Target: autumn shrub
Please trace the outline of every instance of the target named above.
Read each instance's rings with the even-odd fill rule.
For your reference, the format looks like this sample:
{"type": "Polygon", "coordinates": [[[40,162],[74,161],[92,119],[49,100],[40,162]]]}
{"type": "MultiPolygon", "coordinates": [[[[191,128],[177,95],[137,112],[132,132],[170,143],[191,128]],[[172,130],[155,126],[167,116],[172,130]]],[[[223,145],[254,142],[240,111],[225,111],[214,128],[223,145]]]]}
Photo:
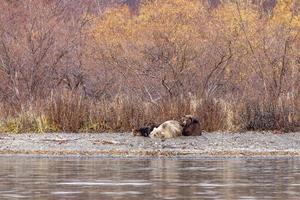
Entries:
{"type": "Polygon", "coordinates": [[[269,130],[296,131],[299,126],[300,62],[300,21],[299,6],[295,0],[278,1],[266,11],[258,4],[248,1],[223,1],[212,8],[206,1],[192,0],[160,0],[142,1],[134,10],[123,3],[115,1],[62,1],[50,0],[12,1],[0,0],[0,111],[1,130],[7,132],[52,132],[56,131],[77,132],[129,131],[148,122],[162,122],[169,119],[177,119],[186,114],[193,114],[199,118],[204,131],[230,131],[269,130]]]}

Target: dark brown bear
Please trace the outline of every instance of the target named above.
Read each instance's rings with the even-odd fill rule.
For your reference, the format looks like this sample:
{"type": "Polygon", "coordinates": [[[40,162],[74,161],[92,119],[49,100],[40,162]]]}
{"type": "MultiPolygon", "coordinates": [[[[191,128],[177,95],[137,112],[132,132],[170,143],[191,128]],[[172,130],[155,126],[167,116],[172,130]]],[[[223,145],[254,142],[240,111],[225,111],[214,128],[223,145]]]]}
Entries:
{"type": "Polygon", "coordinates": [[[185,115],[181,120],[181,126],[183,127],[183,131],[182,135],[187,136],[200,136],[202,133],[201,127],[199,122],[198,119],[197,119],[191,115],[185,115]]]}
{"type": "Polygon", "coordinates": [[[159,127],[160,124],[154,123],[149,123],[139,128],[135,129],[132,130],[133,136],[140,136],[149,137],[149,135],[153,130],[155,128],[159,127]]]}

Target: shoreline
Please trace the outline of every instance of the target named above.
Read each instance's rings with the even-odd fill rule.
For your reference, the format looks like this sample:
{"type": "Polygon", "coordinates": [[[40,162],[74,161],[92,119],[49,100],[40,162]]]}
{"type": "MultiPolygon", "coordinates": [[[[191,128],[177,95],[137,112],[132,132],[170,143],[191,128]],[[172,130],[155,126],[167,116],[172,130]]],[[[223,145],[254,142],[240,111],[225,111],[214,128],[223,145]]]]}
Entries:
{"type": "Polygon", "coordinates": [[[139,158],[212,158],[237,158],[250,157],[264,158],[271,157],[300,158],[300,132],[281,134],[274,134],[270,132],[264,132],[228,133],[214,132],[216,133],[204,133],[203,136],[185,137],[184,136],[163,141],[157,139],[153,139],[141,137],[134,137],[129,133],[49,133],[41,134],[35,133],[31,134],[27,133],[21,134],[0,134],[0,156],[11,155],[20,155],[52,157],[94,157],[139,158]]]}

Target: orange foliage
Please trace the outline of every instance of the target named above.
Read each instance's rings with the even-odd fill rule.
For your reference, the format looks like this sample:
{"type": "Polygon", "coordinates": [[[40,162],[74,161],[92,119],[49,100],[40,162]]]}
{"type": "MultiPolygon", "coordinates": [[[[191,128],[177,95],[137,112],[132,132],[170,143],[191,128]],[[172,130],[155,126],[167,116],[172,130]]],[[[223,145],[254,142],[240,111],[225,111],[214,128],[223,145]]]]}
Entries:
{"type": "MultiPolygon", "coordinates": [[[[186,112],[192,112],[210,120],[205,121],[208,130],[229,129],[236,124],[240,127],[268,127],[284,127],[299,124],[300,74],[300,16],[295,0],[282,0],[277,3],[274,9],[265,13],[262,8],[247,1],[225,1],[212,9],[204,1],[194,0],[160,0],[142,1],[138,11],[134,12],[123,3],[109,7],[97,1],[85,1],[81,4],[74,1],[47,1],[33,0],[27,2],[18,0],[13,3],[1,0],[0,27],[0,102],[7,103],[14,109],[26,107],[32,108],[33,103],[40,101],[48,102],[49,95],[74,93],[86,102],[96,102],[101,107],[97,116],[91,111],[84,116],[85,120],[101,118],[101,124],[106,123],[108,118],[115,123],[115,127],[129,127],[154,118],[161,113],[160,120],[177,117],[186,112]],[[258,123],[265,120],[275,122],[271,125],[258,123]],[[209,125],[215,117],[219,119],[215,126],[209,125]],[[111,105],[104,110],[101,106],[107,104],[111,105]]],[[[77,128],[86,123],[81,120],[76,124],[77,128]]],[[[91,104],[87,104],[82,111],[91,109],[91,104]]],[[[61,120],[58,116],[55,123],[61,120]]],[[[73,106],[64,105],[68,108],[73,106]]]]}

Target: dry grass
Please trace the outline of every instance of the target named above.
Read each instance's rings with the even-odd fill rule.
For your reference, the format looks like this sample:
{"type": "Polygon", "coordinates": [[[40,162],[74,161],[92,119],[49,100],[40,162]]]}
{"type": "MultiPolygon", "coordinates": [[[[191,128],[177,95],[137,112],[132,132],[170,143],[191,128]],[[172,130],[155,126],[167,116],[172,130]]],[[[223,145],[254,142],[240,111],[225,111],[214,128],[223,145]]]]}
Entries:
{"type": "Polygon", "coordinates": [[[177,119],[186,114],[193,114],[199,118],[202,126],[202,129],[209,132],[216,131],[231,131],[235,132],[239,131],[256,130],[278,130],[286,132],[293,131],[300,127],[299,118],[299,100],[294,99],[282,98],[275,102],[270,102],[251,101],[239,103],[227,101],[220,99],[202,99],[194,97],[189,99],[179,98],[166,100],[156,103],[145,102],[141,99],[125,96],[119,96],[111,101],[94,101],[82,98],[78,93],[66,93],[63,95],[57,95],[47,101],[38,101],[33,104],[21,107],[21,111],[18,109],[13,109],[7,106],[2,106],[1,129],[2,132],[11,132],[15,133],[28,132],[103,132],[130,131],[132,128],[140,126],[148,122],[156,122],[160,123],[169,119],[177,119]]]}
{"type": "Polygon", "coordinates": [[[245,110],[242,116],[243,116],[244,125],[245,125],[244,129],[251,130],[280,130],[284,132],[296,131],[300,125],[299,121],[300,121],[299,99],[298,102],[295,100],[291,101],[285,98],[286,99],[280,99],[276,101],[270,101],[266,102],[262,101],[247,102],[244,108],[245,110]]]}

